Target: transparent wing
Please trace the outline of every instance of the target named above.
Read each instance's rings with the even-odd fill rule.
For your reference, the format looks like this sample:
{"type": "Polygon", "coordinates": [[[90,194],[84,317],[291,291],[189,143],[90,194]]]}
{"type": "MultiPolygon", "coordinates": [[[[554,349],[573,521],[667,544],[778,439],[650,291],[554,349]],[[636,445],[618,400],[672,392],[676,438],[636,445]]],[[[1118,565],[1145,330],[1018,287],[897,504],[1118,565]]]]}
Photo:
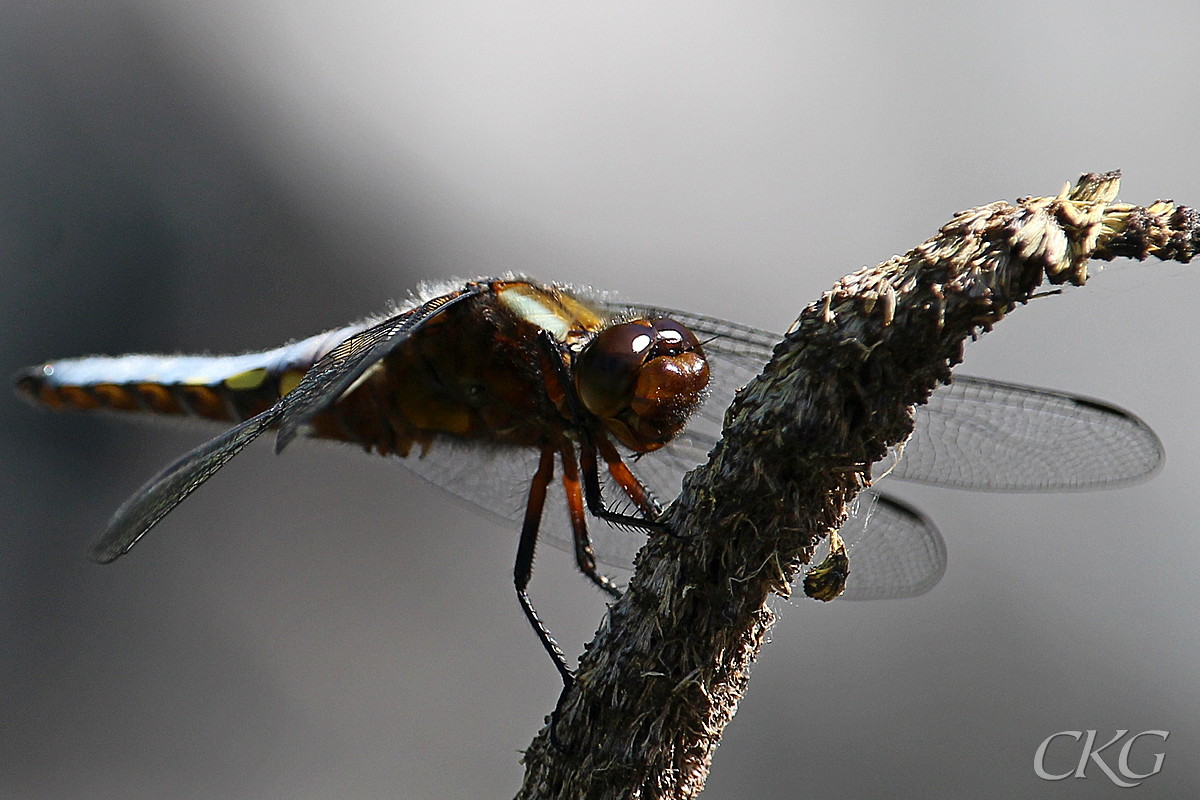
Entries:
{"type": "Polygon", "coordinates": [[[1143,479],[1160,468],[1164,454],[1160,440],[1142,420],[1127,411],[1100,401],[1055,391],[956,375],[952,383],[935,391],[927,404],[916,407],[916,429],[906,445],[877,467],[877,476],[891,469],[891,477],[949,487],[998,491],[1057,491],[1109,487],[1143,479]]]}
{"type": "Polygon", "coordinates": [[[90,552],[90,558],[101,563],[109,563],[130,550],[154,525],[258,436],[274,424],[283,413],[279,403],[266,411],[242,423],[188,453],[153,477],[119,508],[90,552]]]}
{"type": "MultiPolygon", "coordinates": [[[[922,513],[895,498],[868,490],[858,497],[854,513],[839,532],[846,544],[849,561],[849,574],[845,590],[840,599],[859,600],[895,599],[917,596],[930,590],[939,582],[945,571],[947,559],[945,542],[935,525],[922,513]]],[[[812,563],[819,563],[822,556],[818,554],[812,563]]]]}
{"type": "MultiPolygon", "coordinates": [[[[895,498],[869,491],[860,496],[851,517],[840,531],[850,557],[850,573],[842,599],[863,600],[906,598],[927,592],[940,580],[946,568],[946,548],[940,533],[928,518],[895,498]]],[[[437,455],[431,449],[429,457],[400,461],[431,482],[470,502],[486,515],[518,526],[523,517],[525,495],[539,454],[529,449],[493,449],[486,451],[447,444],[437,455]]],[[[644,532],[618,528],[589,517],[589,527],[598,559],[608,567],[624,572],[631,569],[635,555],[646,540],[644,532]]],[[[570,555],[574,552],[561,484],[556,480],[550,485],[539,535],[542,540],[570,555]]],[[[617,487],[606,486],[605,497],[621,503],[617,487]]],[[[812,561],[817,564],[823,556],[819,553],[812,561]]]]}
{"type": "MultiPolygon", "coordinates": [[[[953,382],[934,391],[928,403],[915,407],[915,432],[908,442],[875,468],[875,475],[947,487],[995,491],[1058,491],[1110,487],[1146,478],[1161,466],[1164,452],[1160,440],[1144,422],[1126,410],[1098,400],[1057,391],[954,374],[953,382]]],[[[744,326],[686,312],[644,305],[612,306],[614,312],[624,309],[637,314],[671,316],[691,328],[703,343],[713,377],[711,395],[689,426],[690,440],[685,438],[639,460],[643,470],[676,490],[663,496],[674,497],[684,473],[700,461],[718,438],[722,416],[737,389],[759,373],[780,337],[744,326]],[[687,467],[698,451],[702,458],[687,467]]]]}
{"type": "MultiPolygon", "coordinates": [[[[942,536],[932,521],[916,509],[889,495],[867,490],[859,496],[848,519],[839,532],[846,544],[850,560],[850,576],[841,599],[866,600],[912,597],[929,591],[941,578],[946,566],[946,548],[942,536]]],[[[688,429],[673,445],[673,452],[662,458],[636,460],[633,465],[642,479],[654,487],[676,479],[704,460],[715,441],[688,429]]],[[[621,567],[633,562],[629,534],[614,541],[614,533],[601,530],[595,536],[597,553],[606,563],[621,567]]],[[[814,554],[811,564],[819,564],[828,550],[814,554]]]]}
{"type": "Polygon", "coordinates": [[[445,295],[382,322],[348,339],[316,363],[294,391],[265,411],[191,451],[153,477],[117,510],[91,552],[92,559],[104,563],[111,562],[128,551],[160,520],[263,432],[276,425],[291,424],[290,435],[338,396],[374,363],[426,321],[450,305],[483,290],[470,284],[466,290],[445,295]]]}

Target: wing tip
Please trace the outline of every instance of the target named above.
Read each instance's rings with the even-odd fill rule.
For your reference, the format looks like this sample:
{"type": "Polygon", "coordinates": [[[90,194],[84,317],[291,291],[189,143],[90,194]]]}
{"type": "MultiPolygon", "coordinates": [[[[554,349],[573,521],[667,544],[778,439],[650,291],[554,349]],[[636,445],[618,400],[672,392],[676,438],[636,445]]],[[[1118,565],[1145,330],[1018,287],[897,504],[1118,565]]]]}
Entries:
{"type": "Polygon", "coordinates": [[[298,432],[298,426],[291,424],[285,419],[281,424],[277,432],[274,445],[274,451],[275,455],[280,455],[283,451],[295,438],[298,432]]]}
{"type": "Polygon", "coordinates": [[[90,548],[86,554],[87,559],[94,564],[109,564],[115,561],[122,555],[128,551],[128,548],[121,549],[115,548],[109,543],[103,539],[90,548]]]}

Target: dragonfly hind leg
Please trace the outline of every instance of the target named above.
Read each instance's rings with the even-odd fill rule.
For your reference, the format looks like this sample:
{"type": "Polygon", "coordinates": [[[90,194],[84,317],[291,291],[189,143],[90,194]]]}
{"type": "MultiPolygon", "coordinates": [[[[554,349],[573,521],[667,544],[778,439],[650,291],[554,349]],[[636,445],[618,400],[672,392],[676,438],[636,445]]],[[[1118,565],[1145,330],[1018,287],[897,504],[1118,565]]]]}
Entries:
{"type": "Polygon", "coordinates": [[[538,466],[531,483],[514,569],[514,585],[522,609],[544,648],[551,658],[563,681],[564,691],[574,685],[574,676],[559,645],[540,618],[527,593],[527,588],[531,577],[538,532],[548,487],[553,475],[555,450],[547,448],[542,451],[538,466]]]}

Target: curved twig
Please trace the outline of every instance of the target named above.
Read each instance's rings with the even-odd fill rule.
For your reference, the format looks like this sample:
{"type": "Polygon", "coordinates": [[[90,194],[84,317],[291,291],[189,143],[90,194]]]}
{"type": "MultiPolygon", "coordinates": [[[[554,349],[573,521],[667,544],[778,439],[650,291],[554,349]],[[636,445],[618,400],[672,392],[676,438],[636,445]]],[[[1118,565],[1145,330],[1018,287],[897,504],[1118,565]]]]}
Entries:
{"type": "Polygon", "coordinates": [[[959,213],[930,239],[904,255],[847,276],[802,313],[760,376],[740,392],[726,415],[723,436],[707,464],[690,473],[669,517],[678,537],[655,536],[641,554],[628,592],[611,610],[581,660],[576,686],[563,702],[556,732],[564,747],[552,747],[543,729],[525,754],[526,776],[520,798],[690,798],[702,790],[716,744],[746,688],[750,669],[774,620],[765,602],[773,592],[786,595],[798,567],[809,559],[815,543],[845,520],[849,502],[868,482],[871,465],[912,432],[912,405],[924,402],[961,359],[963,342],[986,331],[1034,294],[1042,282],[1084,284],[1089,260],[1122,257],[1191,260],[1200,241],[1200,213],[1162,201],[1143,207],[1115,203],[1120,174],[1086,175],[1056,196],[991,204],[959,213]]]}

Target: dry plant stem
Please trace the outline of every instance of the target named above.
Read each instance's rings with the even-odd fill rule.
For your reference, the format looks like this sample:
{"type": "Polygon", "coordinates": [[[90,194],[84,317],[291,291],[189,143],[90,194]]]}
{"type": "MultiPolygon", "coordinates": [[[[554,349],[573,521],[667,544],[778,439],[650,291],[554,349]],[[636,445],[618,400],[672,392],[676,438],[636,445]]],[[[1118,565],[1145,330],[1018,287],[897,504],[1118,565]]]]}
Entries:
{"type": "Polygon", "coordinates": [[[904,255],[845,277],[800,315],[761,376],[740,392],[726,415],[723,438],[706,465],[690,473],[668,519],[680,537],[656,536],[640,556],[629,591],[613,607],[581,661],[576,686],[564,700],[557,732],[562,748],[551,746],[544,728],[525,754],[526,775],[520,798],[693,798],[703,787],[715,747],[746,689],[749,670],[774,619],[765,602],[772,593],[787,594],[798,565],[807,561],[816,542],[844,521],[849,503],[868,482],[870,465],[912,432],[912,405],[925,401],[961,359],[963,345],[1029,299],[1043,282],[1084,284],[1088,259],[1122,257],[1191,260],[1200,242],[1200,214],[1164,201],[1144,208],[1115,203],[1120,174],[1087,175],[1055,197],[995,203],[958,214],[932,238],[904,255]]]}

